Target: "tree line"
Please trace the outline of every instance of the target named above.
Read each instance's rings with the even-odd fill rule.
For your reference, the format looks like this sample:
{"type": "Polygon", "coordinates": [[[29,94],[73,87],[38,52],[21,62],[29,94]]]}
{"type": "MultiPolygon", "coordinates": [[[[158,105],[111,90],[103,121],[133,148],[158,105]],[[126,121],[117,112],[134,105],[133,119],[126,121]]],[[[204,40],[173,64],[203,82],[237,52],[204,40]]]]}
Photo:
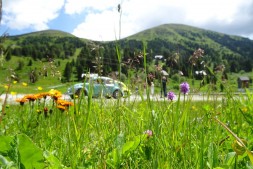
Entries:
{"type": "MultiPolygon", "coordinates": [[[[72,37],[58,37],[36,36],[31,36],[27,37],[10,37],[10,40],[17,43],[10,48],[5,57],[7,61],[10,60],[12,55],[20,57],[29,57],[35,60],[44,60],[49,58],[54,59],[67,59],[68,61],[63,72],[63,74],[65,81],[69,81],[72,76],[76,76],[77,80],[81,80],[81,74],[85,72],[98,73],[103,75],[107,75],[112,72],[117,72],[120,64],[122,73],[127,76],[130,69],[137,72],[143,70],[144,55],[143,50],[143,42],[139,40],[124,40],[109,42],[100,42],[84,41],[78,38],[72,37]],[[115,47],[117,44],[120,48],[120,61],[115,47]],[[75,58],[73,57],[78,50],[80,51],[75,58]]],[[[226,68],[226,72],[238,72],[242,70],[248,72],[252,71],[253,49],[244,43],[231,41],[228,37],[221,39],[213,34],[208,35],[224,46],[224,50],[221,48],[216,48],[209,44],[205,43],[201,44],[196,41],[187,39],[175,42],[173,41],[169,41],[159,38],[155,38],[146,42],[146,51],[145,55],[147,64],[150,65],[155,62],[157,64],[158,62],[162,63],[163,69],[167,70],[169,69],[172,74],[181,71],[186,76],[190,76],[190,72],[193,70],[197,71],[201,69],[200,63],[194,65],[190,64],[190,59],[195,51],[200,48],[205,50],[205,56],[202,61],[207,65],[214,69],[222,64],[226,68]],[[155,59],[155,55],[162,55],[163,59],[155,59]]],[[[155,69],[151,65],[149,69],[155,69]]]]}

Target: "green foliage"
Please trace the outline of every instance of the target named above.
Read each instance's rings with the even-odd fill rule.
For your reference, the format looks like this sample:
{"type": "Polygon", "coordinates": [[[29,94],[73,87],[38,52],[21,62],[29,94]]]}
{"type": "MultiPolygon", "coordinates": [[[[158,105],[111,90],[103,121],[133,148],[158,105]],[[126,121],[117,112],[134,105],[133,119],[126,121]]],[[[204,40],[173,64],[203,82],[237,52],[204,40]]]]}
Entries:
{"type": "Polygon", "coordinates": [[[69,82],[71,78],[72,72],[72,67],[70,63],[68,62],[67,62],[64,70],[64,74],[63,75],[66,81],[69,82]]]}
{"type": "Polygon", "coordinates": [[[6,167],[10,167],[10,164],[12,167],[23,168],[44,168],[45,166],[43,154],[41,149],[40,149],[34,144],[30,138],[23,134],[19,134],[12,137],[10,136],[0,136],[0,154],[2,158],[2,161],[1,166],[6,167]]]}
{"type": "MultiPolygon", "coordinates": [[[[146,150],[144,150],[147,143],[148,135],[141,135],[137,136],[131,141],[125,142],[124,138],[123,138],[122,134],[117,137],[117,139],[115,147],[117,147],[110,152],[109,153],[106,162],[109,166],[113,168],[118,168],[123,166],[120,166],[126,162],[130,156],[135,154],[133,153],[138,153],[137,148],[138,148],[140,152],[144,152],[146,150]]],[[[140,155],[145,155],[144,153],[140,155]]]]}
{"type": "Polygon", "coordinates": [[[202,96],[204,100],[196,101],[192,100],[191,95],[183,96],[178,93],[177,100],[171,101],[164,99],[149,98],[138,101],[126,98],[122,100],[94,99],[90,96],[85,97],[81,95],[80,97],[73,100],[74,106],[64,111],[60,111],[49,99],[48,102],[38,101],[27,103],[23,105],[12,105],[7,109],[2,122],[0,132],[6,134],[0,136],[0,160],[2,165],[15,167],[24,165],[26,167],[32,164],[49,168],[57,167],[62,168],[94,168],[108,167],[113,168],[225,168],[236,166],[243,169],[251,165],[252,152],[247,151],[252,145],[253,141],[251,137],[252,130],[250,118],[247,121],[243,113],[250,113],[252,97],[249,92],[246,99],[244,95],[240,97],[230,97],[231,92],[222,96],[211,94],[206,94],[202,96]],[[247,149],[241,149],[241,144],[234,146],[234,139],[230,132],[226,133],[224,130],[228,129],[247,141],[247,149]],[[51,108],[50,112],[47,116],[43,115],[44,107],[51,108]],[[221,126],[217,125],[216,118],[220,118],[221,126]],[[15,133],[26,133],[20,135],[15,133]],[[236,153],[240,148],[240,153],[236,153]]]}
{"type": "MultiPolygon", "coordinates": [[[[175,72],[182,71],[185,76],[190,76],[189,72],[190,68],[189,59],[197,48],[201,48],[205,50],[205,54],[204,61],[208,64],[219,65],[224,64],[227,72],[238,72],[242,70],[250,73],[252,69],[252,59],[253,49],[252,51],[253,42],[249,39],[221,34],[184,25],[171,24],[167,24],[143,31],[132,36],[117,41],[117,48],[115,48],[115,41],[107,42],[97,42],[77,38],[64,32],[52,30],[36,32],[24,35],[7,37],[3,44],[4,58],[10,58],[8,65],[15,65],[22,74],[27,74],[26,68],[22,69],[21,65],[11,63],[15,56],[24,60],[27,58],[43,62],[50,61],[55,61],[59,59],[66,63],[75,58],[75,64],[72,76],[77,78],[80,82],[80,75],[84,72],[99,72],[105,75],[114,71],[118,71],[119,59],[121,72],[127,75],[128,69],[135,69],[138,71],[143,69],[143,59],[138,58],[142,52],[143,44],[144,40],[146,43],[146,63],[148,70],[150,65],[153,65],[154,55],[163,55],[166,60],[162,63],[165,68],[170,69],[170,73],[174,74],[175,72]],[[99,46],[99,50],[92,50],[99,46]]],[[[64,67],[61,65],[60,73],[64,74],[64,67]]],[[[196,67],[191,71],[196,71],[200,67],[196,67]]],[[[25,63],[26,66],[31,63],[25,63]]]]}

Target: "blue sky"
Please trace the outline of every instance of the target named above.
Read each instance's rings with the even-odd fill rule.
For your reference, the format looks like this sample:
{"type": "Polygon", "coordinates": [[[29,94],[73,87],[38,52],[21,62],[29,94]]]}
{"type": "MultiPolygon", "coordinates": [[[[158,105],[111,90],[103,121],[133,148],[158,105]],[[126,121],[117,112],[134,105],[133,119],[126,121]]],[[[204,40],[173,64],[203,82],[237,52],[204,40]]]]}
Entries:
{"type": "Polygon", "coordinates": [[[228,34],[247,37],[253,40],[253,0],[3,0],[3,15],[0,29],[0,33],[6,32],[10,35],[18,35],[31,32],[49,29],[54,29],[68,32],[78,37],[94,40],[105,41],[113,40],[129,36],[144,30],[163,24],[175,23],[188,25],[228,34]],[[118,4],[121,4],[121,23],[120,20],[120,14],[117,8],[118,4]],[[119,30],[119,24],[121,28],[121,33],[119,30]]]}

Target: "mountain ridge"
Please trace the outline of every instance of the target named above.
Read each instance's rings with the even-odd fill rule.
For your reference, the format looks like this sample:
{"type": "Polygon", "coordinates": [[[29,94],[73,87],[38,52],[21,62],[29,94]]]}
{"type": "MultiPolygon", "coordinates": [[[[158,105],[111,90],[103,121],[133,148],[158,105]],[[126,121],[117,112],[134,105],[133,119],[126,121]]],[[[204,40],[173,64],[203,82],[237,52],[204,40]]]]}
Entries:
{"type": "MultiPolygon", "coordinates": [[[[168,24],[163,24],[146,29],[136,33],[128,36],[124,38],[120,39],[121,40],[128,39],[126,40],[137,38],[135,37],[139,37],[139,35],[144,33],[146,34],[151,31],[151,32],[156,29],[161,30],[166,30],[170,32],[172,32],[176,30],[177,29],[186,30],[184,31],[190,30],[199,31],[203,33],[204,32],[211,32],[219,34],[224,36],[225,35],[235,38],[247,39],[251,41],[253,41],[253,40],[247,37],[240,36],[238,35],[234,35],[223,33],[216,31],[199,27],[184,24],[176,23],[166,23],[168,24]]],[[[47,30],[36,31],[28,33],[17,35],[10,35],[10,37],[30,36],[42,35],[43,36],[56,36],[52,34],[54,33],[58,36],[67,36],[74,37],[87,40],[90,41],[97,41],[95,40],[84,38],[78,37],[70,33],[64,31],[53,29],[45,29],[47,30]]],[[[105,42],[109,42],[111,41],[107,41],[105,42]]],[[[114,41],[113,39],[112,41],[114,41]]]]}

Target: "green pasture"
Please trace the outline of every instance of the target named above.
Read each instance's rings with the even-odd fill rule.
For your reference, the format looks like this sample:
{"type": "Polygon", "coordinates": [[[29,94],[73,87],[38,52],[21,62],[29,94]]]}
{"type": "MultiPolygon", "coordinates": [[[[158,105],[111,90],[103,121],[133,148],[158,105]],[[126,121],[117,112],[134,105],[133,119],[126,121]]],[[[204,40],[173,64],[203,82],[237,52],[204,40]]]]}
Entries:
{"type": "Polygon", "coordinates": [[[164,168],[206,169],[210,168],[223,169],[238,168],[242,169],[252,168],[252,133],[252,96],[250,92],[240,97],[235,97],[230,93],[226,93],[222,100],[210,100],[194,101],[179,92],[175,92],[177,99],[172,101],[165,98],[161,101],[150,98],[147,91],[147,99],[139,101],[130,100],[130,98],[116,100],[112,99],[92,99],[91,96],[78,98],[70,101],[75,104],[64,111],[58,108],[52,99],[43,99],[27,102],[23,105],[3,105],[0,126],[0,167],[5,168],[79,168],[164,168]],[[243,141],[244,145],[239,141],[243,141]]]}
{"type": "MultiPolygon", "coordinates": [[[[237,78],[242,75],[251,77],[251,73],[228,74],[228,79],[224,85],[222,100],[211,99],[214,97],[206,97],[201,101],[195,101],[180,92],[179,85],[183,82],[188,82],[190,86],[189,94],[198,93],[208,96],[215,92],[221,92],[219,87],[222,82],[218,80],[216,86],[210,83],[200,87],[200,80],[183,77],[173,76],[168,77],[167,91],[173,91],[176,95],[176,99],[172,101],[165,98],[157,100],[149,96],[149,88],[145,91],[144,87],[147,65],[144,64],[145,71],[140,74],[142,80],[137,82],[129,76],[124,81],[130,88],[133,94],[140,94],[141,100],[137,101],[130,98],[112,99],[99,98],[95,99],[90,96],[81,96],[72,100],[67,100],[68,104],[74,104],[69,107],[64,107],[65,102],[61,100],[62,106],[58,103],[56,98],[51,95],[43,98],[28,101],[23,104],[7,104],[2,102],[0,108],[0,168],[34,168],[39,169],[70,168],[74,169],[79,168],[146,168],[191,169],[224,169],[237,168],[244,169],[253,168],[252,141],[252,126],[253,122],[251,85],[245,92],[234,97],[234,93],[237,92],[237,78]],[[138,86],[138,93],[134,92],[138,86]]],[[[52,65],[48,62],[33,61],[32,66],[24,66],[22,71],[18,71],[19,59],[14,57],[11,61],[14,66],[1,66],[0,85],[1,97],[6,93],[17,94],[38,94],[47,92],[54,89],[64,94],[69,86],[77,83],[74,76],[71,82],[63,83],[57,71],[63,72],[66,61],[54,61],[58,64],[52,65]],[[39,71],[43,66],[47,66],[48,76],[40,75],[35,83],[31,83],[27,72],[35,69],[39,71]],[[8,79],[13,73],[12,67],[20,80],[8,79]]],[[[155,93],[160,94],[160,81],[155,79],[155,93]]],[[[28,65],[30,61],[26,57],[21,64],[28,65]]]]}

